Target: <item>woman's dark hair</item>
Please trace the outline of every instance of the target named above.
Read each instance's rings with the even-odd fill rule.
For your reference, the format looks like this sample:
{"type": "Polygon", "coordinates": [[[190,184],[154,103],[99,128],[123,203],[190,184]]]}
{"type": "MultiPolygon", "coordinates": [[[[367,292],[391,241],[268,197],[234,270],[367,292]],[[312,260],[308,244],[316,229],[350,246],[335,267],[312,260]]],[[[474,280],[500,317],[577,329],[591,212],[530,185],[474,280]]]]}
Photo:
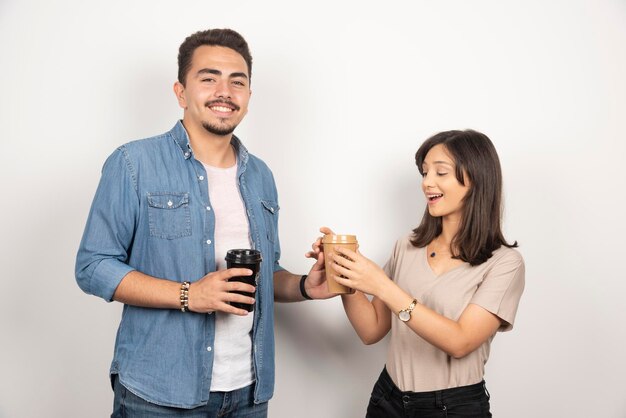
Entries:
{"type": "Polygon", "coordinates": [[[192,57],[195,50],[199,47],[204,45],[213,46],[220,46],[229,48],[237,52],[244,58],[248,68],[248,76],[251,80],[252,59],[247,42],[240,34],[233,30],[229,29],[210,29],[212,30],[199,31],[186,38],[179,48],[178,61],[178,81],[185,86],[186,80],[186,76],[191,66],[192,57]]]}
{"type": "MultiPolygon", "coordinates": [[[[430,149],[439,144],[443,145],[456,164],[455,177],[461,184],[466,185],[465,175],[469,183],[469,188],[463,200],[463,210],[458,232],[452,240],[450,250],[454,257],[469,263],[473,266],[481,264],[490,258],[494,251],[502,246],[517,247],[517,241],[510,245],[505,241],[501,229],[502,205],[502,175],[499,159],[493,143],[485,134],[472,130],[452,130],[439,133],[426,140],[415,153],[415,161],[419,171],[423,175],[423,163],[430,149]]],[[[442,232],[442,217],[432,217],[426,207],[420,226],[414,229],[411,243],[417,247],[425,247],[442,232]]]]}

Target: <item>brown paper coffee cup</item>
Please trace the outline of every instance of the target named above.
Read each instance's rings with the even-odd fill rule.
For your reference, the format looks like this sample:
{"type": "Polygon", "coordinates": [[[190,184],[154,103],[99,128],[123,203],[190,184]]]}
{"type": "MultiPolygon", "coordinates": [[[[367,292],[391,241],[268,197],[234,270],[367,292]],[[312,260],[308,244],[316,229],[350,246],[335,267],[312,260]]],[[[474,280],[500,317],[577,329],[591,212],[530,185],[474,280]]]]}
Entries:
{"type": "Polygon", "coordinates": [[[339,275],[334,268],[331,260],[330,259],[330,254],[335,253],[335,247],[342,246],[356,252],[358,242],[355,235],[334,235],[328,234],[323,237],[322,244],[324,253],[325,267],[328,289],[329,293],[344,294],[354,293],[354,289],[352,289],[336,282],[331,276],[334,275],[339,275]]]}

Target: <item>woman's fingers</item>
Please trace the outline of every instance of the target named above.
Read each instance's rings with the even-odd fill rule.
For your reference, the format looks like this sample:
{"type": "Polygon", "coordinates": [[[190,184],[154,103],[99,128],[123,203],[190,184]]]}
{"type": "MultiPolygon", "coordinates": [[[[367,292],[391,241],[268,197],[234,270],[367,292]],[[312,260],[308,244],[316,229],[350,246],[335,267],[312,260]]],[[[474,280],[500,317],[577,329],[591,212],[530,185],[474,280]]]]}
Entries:
{"type": "MultiPolygon", "coordinates": [[[[333,266],[336,272],[342,275],[349,277],[354,274],[352,270],[345,266],[341,264],[335,262],[334,266],[333,266]]],[[[341,259],[342,257],[333,256],[333,260],[341,259]]],[[[342,261],[346,261],[344,258],[342,261]]]]}

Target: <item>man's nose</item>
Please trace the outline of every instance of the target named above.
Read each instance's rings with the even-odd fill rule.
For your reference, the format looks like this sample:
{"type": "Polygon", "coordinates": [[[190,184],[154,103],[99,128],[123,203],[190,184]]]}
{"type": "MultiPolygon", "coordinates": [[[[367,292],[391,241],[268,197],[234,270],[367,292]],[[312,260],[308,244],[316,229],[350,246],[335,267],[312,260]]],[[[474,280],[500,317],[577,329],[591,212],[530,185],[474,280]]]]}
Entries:
{"type": "Polygon", "coordinates": [[[231,91],[229,82],[225,80],[223,81],[219,81],[216,86],[215,95],[216,96],[220,98],[226,98],[230,99],[231,97],[231,91]]]}

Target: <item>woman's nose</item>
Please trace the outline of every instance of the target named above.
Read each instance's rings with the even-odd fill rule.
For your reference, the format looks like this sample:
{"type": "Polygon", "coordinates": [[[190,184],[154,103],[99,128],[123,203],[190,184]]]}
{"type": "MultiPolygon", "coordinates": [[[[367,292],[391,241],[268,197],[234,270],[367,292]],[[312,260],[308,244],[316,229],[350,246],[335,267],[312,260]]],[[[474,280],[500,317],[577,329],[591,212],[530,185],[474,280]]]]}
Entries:
{"type": "Polygon", "coordinates": [[[432,178],[429,173],[427,173],[423,175],[422,182],[423,187],[427,188],[429,187],[433,187],[434,185],[432,179],[432,178]]]}

